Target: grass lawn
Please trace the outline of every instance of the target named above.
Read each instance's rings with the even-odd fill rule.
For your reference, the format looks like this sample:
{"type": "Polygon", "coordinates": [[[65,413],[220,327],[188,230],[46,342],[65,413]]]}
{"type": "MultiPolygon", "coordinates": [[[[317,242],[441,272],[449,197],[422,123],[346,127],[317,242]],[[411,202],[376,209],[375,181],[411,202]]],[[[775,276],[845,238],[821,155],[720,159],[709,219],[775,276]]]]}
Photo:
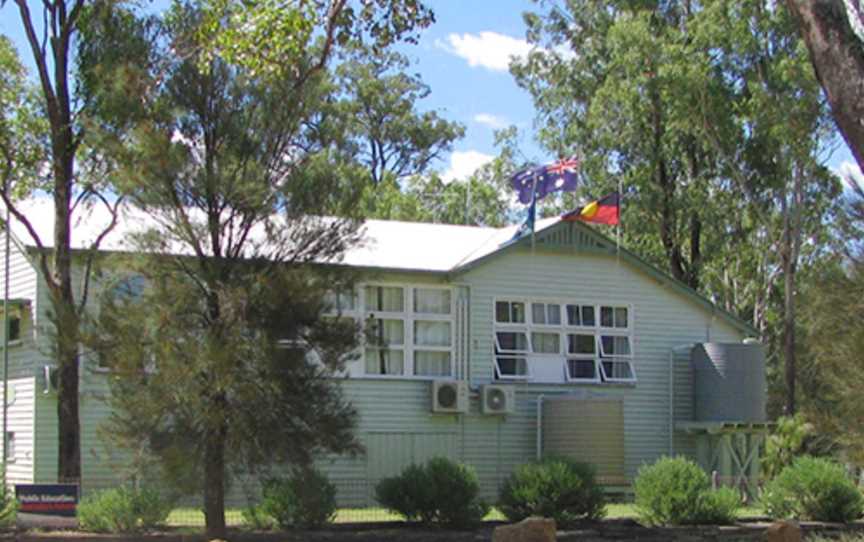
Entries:
{"type": "MultiPolygon", "coordinates": [[[[402,517],[383,508],[369,507],[371,508],[345,508],[337,510],[334,523],[352,523],[402,521],[402,517]]],[[[177,508],[172,511],[168,519],[168,525],[178,527],[204,527],[204,515],[200,510],[193,508],[177,508]]],[[[631,503],[615,503],[607,505],[606,519],[638,518],[636,507],[631,503]]],[[[243,525],[241,509],[227,509],[226,514],[226,522],[231,528],[243,525]]],[[[761,509],[749,507],[741,509],[738,516],[743,519],[764,515],[761,509]]],[[[485,518],[486,521],[503,520],[507,519],[496,508],[492,508],[485,518]]]]}

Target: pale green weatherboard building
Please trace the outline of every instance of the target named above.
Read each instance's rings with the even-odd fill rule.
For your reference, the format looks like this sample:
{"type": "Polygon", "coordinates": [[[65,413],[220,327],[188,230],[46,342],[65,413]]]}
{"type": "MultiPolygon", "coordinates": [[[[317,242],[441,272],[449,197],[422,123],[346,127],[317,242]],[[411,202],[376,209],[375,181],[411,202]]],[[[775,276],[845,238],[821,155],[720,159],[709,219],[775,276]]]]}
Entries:
{"type": "MultiPolygon", "coordinates": [[[[758,476],[758,451],[764,420],[764,385],[749,396],[731,397],[733,404],[762,400],[761,414],[744,419],[695,419],[694,374],[690,358],[694,343],[741,343],[755,332],[747,325],[626,250],[616,251],[615,242],[583,224],[547,219],[538,222],[536,235],[512,242],[515,226],[502,229],[368,220],[364,244],[347,253],[343,263],[361,269],[363,278],[356,294],[337,297],[344,314],[375,320],[388,349],[369,348],[336,379],[360,413],[357,433],[367,452],[355,458],[322,457],[319,464],[337,485],[342,506],[371,505],[374,482],[432,456],[443,455],[475,467],[487,498],[494,497],[502,481],[519,465],[546,454],[567,454],[596,464],[604,484],[614,490],[626,490],[640,466],[665,454],[688,454],[710,469],[735,478],[758,476]]],[[[9,483],[47,483],[57,481],[56,397],[50,378],[48,295],[26,235],[13,224],[10,282],[11,326],[7,452],[9,483]]],[[[96,431],[108,412],[100,399],[107,391],[105,372],[87,359],[81,372],[82,492],[119,484],[126,456],[103,445],[96,431]]],[[[130,213],[102,246],[104,252],[122,250],[124,234],[147,221],[130,213]]],[[[28,214],[46,239],[51,239],[51,208],[43,201],[30,205],[28,214]]],[[[92,216],[74,229],[73,245],[85,249],[104,217],[92,216]]],[[[244,504],[242,484],[236,484],[230,504],[244,504]]],[[[757,378],[765,378],[757,359],[753,366],[757,378]]]]}

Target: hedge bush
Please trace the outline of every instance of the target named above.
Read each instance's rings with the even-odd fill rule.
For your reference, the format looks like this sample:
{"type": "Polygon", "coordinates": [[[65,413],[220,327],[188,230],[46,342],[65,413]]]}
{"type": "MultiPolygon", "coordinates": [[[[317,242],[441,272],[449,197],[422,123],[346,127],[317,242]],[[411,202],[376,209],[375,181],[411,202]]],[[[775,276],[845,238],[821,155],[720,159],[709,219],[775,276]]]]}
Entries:
{"type": "Polygon", "coordinates": [[[165,523],[174,505],[173,499],[167,498],[154,489],[135,489],[123,487],[97,492],[82,499],[77,508],[77,516],[80,527],[87,532],[123,533],[151,529],[165,523]]]}
{"type": "Polygon", "coordinates": [[[384,507],[401,515],[409,521],[419,521],[426,524],[437,523],[454,527],[466,526],[481,521],[489,509],[488,505],[479,499],[479,480],[471,467],[456,463],[442,457],[436,457],[421,465],[410,465],[398,476],[383,479],[375,488],[376,498],[384,507]]]}
{"type": "Polygon", "coordinates": [[[506,480],[500,491],[498,508],[510,521],[518,521],[536,515],[555,519],[558,525],[567,525],[581,519],[601,519],[605,513],[606,500],[602,489],[596,482],[595,469],[590,465],[563,458],[551,458],[539,462],[522,465],[506,480]]]}
{"type": "Polygon", "coordinates": [[[761,499],[762,505],[766,513],[775,518],[794,518],[806,520],[837,522],[848,522],[861,517],[864,506],[864,499],[861,492],[852,481],[848,479],[842,466],[829,460],[805,456],[797,459],[789,466],[783,469],[780,474],[765,486],[761,499]]]}
{"type": "Polygon", "coordinates": [[[690,460],[682,457],[669,458],[663,457],[653,464],[641,467],[634,484],[635,501],[641,520],[652,525],[707,524],[725,524],[733,522],[740,504],[740,500],[736,492],[730,489],[722,489],[712,492],[709,476],[700,467],[690,460]]]}
{"type": "MultiPolygon", "coordinates": [[[[281,528],[315,528],[320,527],[332,521],[336,512],[336,488],[322,472],[310,467],[296,470],[287,478],[277,478],[267,481],[264,486],[262,502],[260,506],[261,513],[270,518],[281,528]]],[[[266,525],[266,519],[259,519],[261,527],[266,525]]]]}

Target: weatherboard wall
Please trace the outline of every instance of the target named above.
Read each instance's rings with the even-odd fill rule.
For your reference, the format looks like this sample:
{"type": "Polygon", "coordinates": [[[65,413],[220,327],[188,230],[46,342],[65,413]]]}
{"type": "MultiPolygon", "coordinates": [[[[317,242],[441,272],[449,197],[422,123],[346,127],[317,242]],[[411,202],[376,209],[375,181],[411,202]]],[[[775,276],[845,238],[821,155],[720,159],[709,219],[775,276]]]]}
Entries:
{"type": "MultiPolygon", "coordinates": [[[[713,316],[685,295],[635,268],[613,254],[573,247],[544,248],[534,246],[503,252],[457,278],[471,290],[470,374],[474,385],[492,382],[494,378],[493,313],[495,299],[520,298],[558,299],[562,301],[632,306],[634,365],[638,380],[635,384],[580,384],[541,385],[528,383],[517,384],[523,398],[523,409],[535,404],[538,395],[582,395],[586,397],[622,399],[624,404],[625,458],[626,475],[632,479],[641,465],[669,452],[670,431],[669,424],[670,402],[669,354],[674,347],[705,341],[742,341],[743,335],[723,319],[713,316]]],[[[508,434],[512,435],[514,448],[527,440],[517,436],[531,431],[527,427],[520,431],[514,426],[520,422],[507,420],[508,434]]],[[[685,397],[693,395],[686,373],[677,378],[676,394],[685,397]]],[[[523,423],[533,428],[534,420],[526,419],[523,423]]],[[[531,456],[528,450],[522,450],[521,457],[531,456]]],[[[536,414],[536,406],[529,411],[536,414]]]]}
{"type": "MultiPolygon", "coordinates": [[[[669,452],[669,353],[674,346],[704,341],[740,341],[744,336],[724,320],[716,318],[685,295],[611,255],[574,247],[520,247],[499,254],[463,274],[449,277],[467,304],[464,321],[457,322],[456,329],[469,333],[455,338],[465,346],[466,374],[474,390],[467,415],[431,414],[430,380],[419,379],[339,379],[343,389],[360,414],[357,436],[367,453],[351,457],[323,457],[318,463],[338,486],[341,505],[372,505],[374,483],[410,464],[440,454],[472,465],[479,475],[484,496],[493,499],[504,479],[519,465],[537,457],[537,414],[539,397],[611,398],[623,401],[626,475],[632,477],[641,464],[669,452]],[[553,384],[516,383],[516,413],[505,416],[481,415],[477,393],[480,385],[493,382],[492,328],[494,300],[510,296],[631,305],[633,309],[635,366],[639,381],[631,385],[553,384]]],[[[99,428],[108,417],[106,374],[95,372],[86,360],[82,375],[82,464],[84,493],[121,482],[131,455],[108,448],[100,438],[99,428]]],[[[35,392],[35,477],[37,481],[56,481],[57,449],[56,394],[35,392]]],[[[676,419],[687,415],[692,389],[686,357],[674,359],[676,419]]],[[[381,273],[364,277],[369,282],[411,284],[443,282],[444,276],[419,273],[381,273]]],[[[230,506],[243,505],[248,488],[237,482],[227,500],[230,506]]],[[[689,452],[686,437],[676,437],[676,447],[689,452]]]]}

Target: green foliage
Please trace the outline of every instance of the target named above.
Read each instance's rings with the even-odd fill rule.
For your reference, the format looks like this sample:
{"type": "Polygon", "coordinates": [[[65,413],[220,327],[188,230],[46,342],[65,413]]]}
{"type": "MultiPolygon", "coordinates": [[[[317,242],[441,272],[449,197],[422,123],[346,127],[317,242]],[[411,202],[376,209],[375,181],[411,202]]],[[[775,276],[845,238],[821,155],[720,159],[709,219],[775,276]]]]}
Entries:
{"type": "Polygon", "coordinates": [[[277,77],[285,74],[288,67],[315,66],[326,61],[329,50],[351,42],[369,40],[371,46],[383,49],[401,40],[414,41],[416,33],[434,21],[434,15],[420,0],[382,0],[357,4],[338,2],[288,4],[277,0],[255,0],[239,3],[222,0],[212,0],[206,4],[196,38],[205,51],[204,62],[221,57],[256,74],[277,77]]]}
{"type": "Polygon", "coordinates": [[[692,523],[718,525],[731,524],[736,520],[738,511],[742,508],[742,502],[740,493],[735,489],[726,487],[722,487],[715,490],[704,491],[699,497],[698,508],[696,514],[696,518],[692,523]]]}
{"type": "MultiPolygon", "coordinates": [[[[18,508],[18,504],[9,488],[4,486],[5,487],[0,488],[0,528],[5,528],[14,525],[18,508]]],[[[5,479],[5,476],[2,476],[2,469],[0,469],[0,478],[5,479]]]]}
{"type": "Polygon", "coordinates": [[[96,492],[86,497],[78,504],[77,515],[79,524],[83,530],[92,532],[115,533],[124,533],[150,529],[164,524],[173,507],[173,500],[166,498],[157,491],[150,489],[134,489],[122,487],[96,492]]]}
{"type": "Polygon", "coordinates": [[[712,490],[709,477],[701,468],[692,461],[683,457],[663,457],[651,465],[642,466],[634,483],[635,502],[642,520],[652,525],[671,525],[709,523],[729,523],[734,521],[736,511],[740,506],[740,498],[733,490],[712,490]]]}
{"type": "Polygon", "coordinates": [[[261,505],[250,505],[240,511],[243,525],[253,530],[263,531],[272,529],[275,524],[273,518],[266,514],[261,505]]]}
{"type": "MultiPolygon", "coordinates": [[[[259,511],[274,521],[282,529],[294,527],[307,528],[318,528],[332,521],[336,511],[336,489],[323,473],[313,468],[298,469],[288,479],[276,478],[265,482],[262,501],[259,511]]],[[[259,523],[265,522],[259,519],[259,523]]]]}
{"type": "Polygon", "coordinates": [[[470,467],[455,463],[443,457],[436,457],[421,465],[410,465],[399,475],[381,480],[375,489],[376,498],[383,506],[402,515],[409,521],[419,521],[426,524],[437,523],[453,527],[467,526],[479,522],[486,514],[489,508],[487,504],[479,500],[479,483],[476,475],[470,467]]]}
{"type": "Polygon", "coordinates": [[[864,343],[864,252],[860,234],[864,225],[864,194],[855,192],[850,198],[849,218],[852,223],[847,243],[851,253],[849,258],[837,265],[820,267],[814,281],[803,291],[799,323],[803,332],[803,342],[807,349],[801,359],[807,362],[802,369],[801,382],[807,399],[802,408],[821,436],[836,442],[848,459],[859,466],[864,464],[864,403],[861,399],[861,391],[864,387],[864,365],[860,362],[864,343]]]}
{"type": "Polygon", "coordinates": [[[797,458],[790,466],[783,469],[780,474],[765,486],[761,499],[762,506],[767,514],[775,518],[795,518],[803,520],[847,522],[860,518],[864,509],[864,496],[852,481],[848,479],[842,466],[827,459],[806,457],[797,458]]]}
{"type": "Polygon", "coordinates": [[[777,419],[776,424],[766,441],[764,456],[760,460],[760,466],[765,477],[771,479],[778,475],[783,469],[792,464],[797,457],[804,455],[821,455],[829,451],[826,447],[825,439],[818,435],[814,425],[806,421],[803,414],[799,413],[792,417],[784,416],[777,419]]]}
{"type": "Polygon", "coordinates": [[[605,496],[601,487],[596,483],[594,466],[563,458],[550,458],[536,463],[531,463],[520,466],[505,482],[500,491],[498,507],[509,520],[516,521],[535,515],[555,519],[557,525],[567,525],[581,519],[597,520],[605,514],[605,496]]]}

